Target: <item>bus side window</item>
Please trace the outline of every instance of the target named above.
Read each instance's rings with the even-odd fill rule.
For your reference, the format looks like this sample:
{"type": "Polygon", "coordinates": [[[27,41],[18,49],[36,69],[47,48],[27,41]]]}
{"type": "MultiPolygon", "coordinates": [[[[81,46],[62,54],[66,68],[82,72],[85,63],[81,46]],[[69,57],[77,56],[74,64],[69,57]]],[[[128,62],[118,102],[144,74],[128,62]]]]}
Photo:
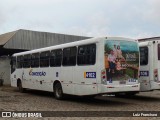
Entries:
{"type": "Polygon", "coordinates": [[[23,56],[18,56],[17,59],[17,68],[22,68],[23,66],[23,56]]]}
{"type": "Polygon", "coordinates": [[[23,64],[24,69],[25,68],[29,68],[31,65],[31,55],[30,54],[28,55],[24,55],[23,64]]]}
{"type": "Polygon", "coordinates": [[[63,66],[75,66],[76,64],[76,57],[77,51],[77,47],[71,47],[69,48],[64,48],[63,51],[63,66]]]}
{"type": "Polygon", "coordinates": [[[62,50],[60,49],[61,50],[57,50],[56,53],[56,66],[61,66],[62,62],[62,50]]]}
{"type": "Polygon", "coordinates": [[[96,45],[94,44],[89,45],[79,46],[78,49],[77,64],[80,65],[94,65],[96,61],[96,45]]]}
{"type": "Polygon", "coordinates": [[[40,64],[39,59],[39,53],[34,53],[33,55],[32,53],[31,60],[31,67],[36,68],[34,67],[39,67],[39,62],[40,64]]]}
{"type": "Polygon", "coordinates": [[[44,52],[43,51],[40,55],[40,67],[49,67],[49,60],[50,52],[48,51],[44,52]]]}
{"type": "Polygon", "coordinates": [[[147,65],[148,63],[148,47],[140,47],[140,65],[147,65]]]}
{"type": "Polygon", "coordinates": [[[56,50],[52,50],[51,52],[50,59],[50,66],[56,67],[61,66],[62,58],[62,50],[60,49],[56,50]]]}

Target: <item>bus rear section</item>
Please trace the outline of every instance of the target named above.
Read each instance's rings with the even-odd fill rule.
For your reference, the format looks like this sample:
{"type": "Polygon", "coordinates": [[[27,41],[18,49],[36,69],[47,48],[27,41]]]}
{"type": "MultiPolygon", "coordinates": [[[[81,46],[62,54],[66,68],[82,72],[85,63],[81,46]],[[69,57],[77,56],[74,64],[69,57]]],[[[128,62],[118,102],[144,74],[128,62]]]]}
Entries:
{"type": "Polygon", "coordinates": [[[140,80],[139,78],[140,84],[140,91],[149,91],[157,89],[160,89],[160,78],[159,80],[160,72],[160,43],[157,41],[145,41],[147,42],[143,42],[139,43],[140,49],[140,80]]]}
{"type": "Polygon", "coordinates": [[[139,63],[139,50],[138,43],[135,41],[129,40],[123,39],[125,40],[116,40],[113,39],[104,41],[104,54],[103,52],[104,60],[104,68],[105,69],[101,70],[101,82],[99,91],[102,93],[135,93],[139,92],[140,86],[139,81],[138,83],[139,63]]]}

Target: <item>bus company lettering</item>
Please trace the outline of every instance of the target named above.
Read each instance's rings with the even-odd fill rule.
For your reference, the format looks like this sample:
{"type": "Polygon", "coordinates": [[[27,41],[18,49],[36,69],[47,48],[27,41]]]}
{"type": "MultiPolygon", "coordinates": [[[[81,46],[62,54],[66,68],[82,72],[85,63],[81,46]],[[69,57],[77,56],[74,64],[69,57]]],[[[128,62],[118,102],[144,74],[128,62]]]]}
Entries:
{"type": "Polygon", "coordinates": [[[136,54],[134,52],[133,54],[127,53],[126,56],[126,61],[136,61],[136,54]]]}
{"type": "Polygon", "coordinates": [[[41,71],[43,72],[33,72],[32,68],[29,72],[29,75],[32,76],[46,76],[46,72],[41,71]]]}

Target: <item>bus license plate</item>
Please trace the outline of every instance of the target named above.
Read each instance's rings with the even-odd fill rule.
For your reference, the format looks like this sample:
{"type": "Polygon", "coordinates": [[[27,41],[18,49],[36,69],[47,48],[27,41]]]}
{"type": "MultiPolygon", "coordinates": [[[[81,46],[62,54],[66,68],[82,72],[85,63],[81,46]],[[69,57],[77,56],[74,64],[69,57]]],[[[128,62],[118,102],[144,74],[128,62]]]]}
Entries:
{"type": "Polygon", "coordinates": [[[126,81],[121,81],[118,83],[122,84],[126,84],[126,81]]]}

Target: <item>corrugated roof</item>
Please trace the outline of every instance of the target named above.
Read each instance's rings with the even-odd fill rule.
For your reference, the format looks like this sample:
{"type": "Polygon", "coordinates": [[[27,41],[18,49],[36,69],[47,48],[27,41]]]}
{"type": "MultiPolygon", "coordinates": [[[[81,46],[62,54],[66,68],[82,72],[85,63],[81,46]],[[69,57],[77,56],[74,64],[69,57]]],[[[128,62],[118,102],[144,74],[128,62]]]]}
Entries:
{"type": "Polygon", "coordinates": [[[78,36],[74,35],[70,35],[55,33],[41,32],[37,31],[25,30],[21,29],[16,31],[15,31],[0,35],[0,46],[1,46],[6,49],[13,49],[30,50],[40,48],[56,45],[61,44],[77,41],[87,39],[92,37],[78,36]]]}
{"type": "Polygon", "coordinates": [[[3,45],[7,43],[10,39],[10,37],[11,39],[13,35],[14,37],[14,34],[18,31],[14,31],[12,32],[11,32],[0,35],[0,45],[3,45]]]}

